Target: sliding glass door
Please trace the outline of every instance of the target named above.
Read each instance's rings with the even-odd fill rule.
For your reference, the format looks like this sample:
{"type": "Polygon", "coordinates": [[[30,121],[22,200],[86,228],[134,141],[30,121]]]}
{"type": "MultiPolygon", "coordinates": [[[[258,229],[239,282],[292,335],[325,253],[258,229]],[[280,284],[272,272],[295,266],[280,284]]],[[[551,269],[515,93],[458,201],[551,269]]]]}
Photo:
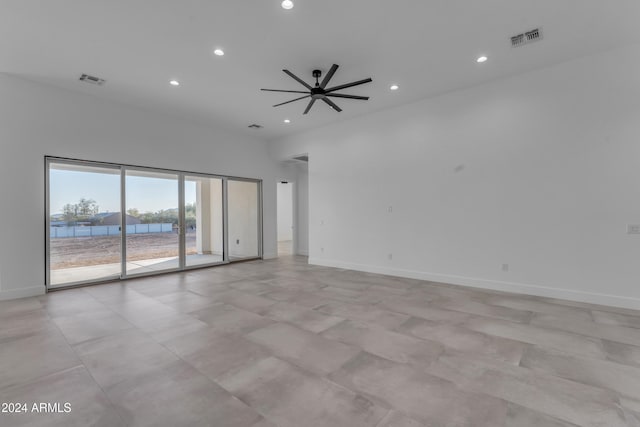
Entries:
{"type": "Polygon", "coordinates": [[[50,285],[72,284],[117,278],[121,275],[120,182],[120,168],[85,164],[73,162],[57,162],[51,164],[49,169],[48,192],[49,207],[47,240],[49,252],[48,263],[48,280],[50,285]]]}
{"type": "Polygon", "coordinates": [[[259,205],[259,183],[252,181],[228,179],[228,207],[229,217],[228,221],[229,239],[229,256],[230,260],[239,260],[258,257],[260,253],[260,248],[261,244],[260,240],[259,205]]]}
{"type": "Polygon", "coordinates": [[[181,229],[179,215],[179,175],[170,173],[125,168],[125,219],[126,223],[125,232],[126,276],[159,271],[174,270],[180,269],[180,233],[181,229]]]}
{"type": "Polygon", "coordinates": [[[47,158],[47,286],[53,288],[222,264],[236,261],[262,257],[261,200],[261,181],[142,167],[51,158],[47,158]]]}
{"type": "Polygon", "coordinates": [[[194,266],[224,262],[223,191],[223,180],[219,178],[213,178],[202,176],[185,176],[184,180],[185,240],[185,266],[194,266]]]}

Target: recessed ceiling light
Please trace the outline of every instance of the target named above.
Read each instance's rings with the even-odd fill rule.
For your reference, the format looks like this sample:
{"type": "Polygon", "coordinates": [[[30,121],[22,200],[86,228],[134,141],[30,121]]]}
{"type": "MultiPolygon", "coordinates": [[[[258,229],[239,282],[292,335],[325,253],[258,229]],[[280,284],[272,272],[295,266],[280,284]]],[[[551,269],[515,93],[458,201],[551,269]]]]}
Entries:
{"type": "Polygon", "coordinates": [[[214,52],[214,54],[218,56],[222,56],[224,55],[224,51],[221,49],[215,49],[214,52]]]}
{"type": "Polygon", "coordinates": [[[479,57],[478,57],[476,61],[479,63],[483,63],[487,61],[488,59],[489,58],[485,56],[481,56],[479,57]]]}
{"type": "Polygon", "coordinates": [[[179,81],[175,80],[171,80],[170,79],[169,84],[173,86],[178,86],[180,85],[179,81]]]}
{"type": "Polygon", "coordinates": [[[290,119],[286,119],[285,118],[284,123],[288,124],[291,123],[290,119]]]}
{"type": "Polygon", "coordinates": [[[286,9],[287,10],[292,9],[294,6],[294,4],[292,0],[283,0],[281,4],[282,8],[286,9]]]}
{"type": "Polygon", "coordinates": [[[399,89],[399,86],[396,84],[394,84],[390,86],[390,90],[395,91],[399,89]]]}

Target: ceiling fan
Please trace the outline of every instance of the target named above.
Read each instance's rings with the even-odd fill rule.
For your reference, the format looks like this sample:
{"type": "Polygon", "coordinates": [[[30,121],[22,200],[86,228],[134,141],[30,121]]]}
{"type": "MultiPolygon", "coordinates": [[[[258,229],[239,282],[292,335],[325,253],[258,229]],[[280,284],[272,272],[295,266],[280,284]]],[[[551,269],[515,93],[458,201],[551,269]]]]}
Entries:
{"type": "Polygon", "coordinates": [[[306,94],[307,95],[288,101],[273,106],[276,107],[310,97],[311,98],[303,114],[307,114],[316,101],[320,99],[329,105],[339,113],[343,110],[328,97],[364,100],[369,100],[369,97],[363,96],[359,96],[334,93],[337,91],[351,87],[371,82],[373,80],[369,78],[333,87],[325,88],[339,67],[337,64],[333,64],[329,71],[321,82],[318,81],[322,74],[321,70],[313,70],[312,76],[316,79],[314,88],[285,68],[284,72],[309,90],[305,91],[268,89],[260,89],[264,91],[294,93],[306,94]]]}

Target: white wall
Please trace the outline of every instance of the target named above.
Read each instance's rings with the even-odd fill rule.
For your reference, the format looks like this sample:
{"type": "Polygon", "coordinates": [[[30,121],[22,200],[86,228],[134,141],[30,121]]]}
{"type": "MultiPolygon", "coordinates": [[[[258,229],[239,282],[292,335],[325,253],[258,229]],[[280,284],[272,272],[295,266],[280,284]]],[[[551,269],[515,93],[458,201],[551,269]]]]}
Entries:
{"type": "Polygon", "coordinates": [[[293,241],[293,184],[288,182],[287,183],[277,182],[277,241],[293,241]]]}
{"type": "Polygon", "coordinates": [[[224,130],[203,126],[100,99],[39,84],[0,73],[0,223],[3,227],[0,242],[0,299],[44,293],[45,262],[44,221],[45,216],[44,159],[46,155],[212,173],[263,179],[264,211],[264,239],[265,257],[276,257],[276,178],[280,173],[280,166],[269,158],[264,143],[224,130]]]}
{"type": "Polygon", "coordinates": [[[296,254],[309,256],[309,191],[308,164],[297,164],[296,184],[295,188],[296,194],[296,204],[295,208],[296,216],[296,228],[295,232],[296,246],[296,254]]]}
{"type": "Polygon", "coordinates": [[[621,306],[640,308],[640,235],[626,235],[627,223],[640,223],[640,46],[630,46],[481,86],[343,122],[272,143],[270,152],[278,160],[303,152],[309,152],[310,263],[621,306]],[[509,272],[502,271],[502,264],[509,264],[509,272]]]}

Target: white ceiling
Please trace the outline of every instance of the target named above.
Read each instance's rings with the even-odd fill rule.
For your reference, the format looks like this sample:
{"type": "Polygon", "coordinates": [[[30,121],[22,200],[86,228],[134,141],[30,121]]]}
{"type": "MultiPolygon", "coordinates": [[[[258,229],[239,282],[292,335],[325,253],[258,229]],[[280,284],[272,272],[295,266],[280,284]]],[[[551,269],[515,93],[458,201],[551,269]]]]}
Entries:
{"type": "Polygon", "coordinates": [[[204,123],[218,124],[268,140],[450,91],[482,83],[627,44],[640,42],[640,0],[296,0],[293,10],[282,10],[279,0],[0,0],[0,71],[204,123]],[[280,71],[286,67],[310,83],[313,68],[327,70],[334,62],[341,66],[330,84],[335,85],[370,77],[375,81],[343,92],[371,96],[371,101],[335,100],[345,110],[340,114],[318,102],[307,116],[301,115],[307,102],[300,101],[276,108],[271,105],[296,97],[285,94],[261,92],[260,87],[299,90],[303,87],[280,71]],[[544,41],[515,49],[510,47],[510,36],[542,25],[544,41]],[[83,72],[108,80],[104,87],[88,85],[77,80],[83,72]],[[483,53],[490,58],[485,64],[476,64],[475,59],[483,53]],[[211,51],[221,46],[227,55],[218,58],[211,51]],[[265,128],[253,131],[246,127],[256,122],[265,128]],[[181,82],[180,87],[169,86],[168,81],[175,78],[181,82]],[[388,91],[391,82],[401,85],[397,92],[388,91]],[[292,124],[283,124],[285,118],[291,119],[292,124]]]}

